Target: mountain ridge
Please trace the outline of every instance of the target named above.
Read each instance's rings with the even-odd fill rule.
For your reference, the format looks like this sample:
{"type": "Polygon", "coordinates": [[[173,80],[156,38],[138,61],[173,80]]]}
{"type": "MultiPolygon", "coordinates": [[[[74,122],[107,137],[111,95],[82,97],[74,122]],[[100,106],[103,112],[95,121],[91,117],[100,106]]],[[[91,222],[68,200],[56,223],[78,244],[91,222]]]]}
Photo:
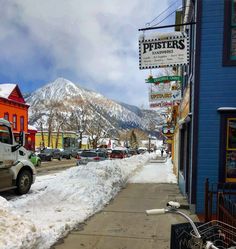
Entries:
{"type": "Polygon", "coordinates": [[[78,84],[70,81],[64,78],[58,78],[54,81],[46,84],[29,95],[26,100],[30,105],[30,110],[29,108],[30,116],[29,123],[35,126],[39,129],[41,127],[45,128],[49,125],[50,113],[53,103],[61,106],[60,112],[56,107],[53,111],[57,111],[57,117],[64,115],[64,119],[66,119],[68,124],[71,117],[76,115],[80,115],[86,111],[87,118],[91,121],[101,119],[108,126],[103,129],[114,128],[118,130],[134,128],[138,128],[143,130],[147,130],[151,119],[157,126],[162,122],[162,118],[158,111],[141,109],[139,107],[116,101],[108,98],[97,92],[83,88],[78,84]]]}

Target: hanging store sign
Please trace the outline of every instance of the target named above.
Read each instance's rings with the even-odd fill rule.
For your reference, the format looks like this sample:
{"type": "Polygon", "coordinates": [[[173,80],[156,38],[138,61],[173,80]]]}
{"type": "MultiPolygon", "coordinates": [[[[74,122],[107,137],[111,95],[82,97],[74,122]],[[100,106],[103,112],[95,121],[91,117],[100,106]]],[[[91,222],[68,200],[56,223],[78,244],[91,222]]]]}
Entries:
{"type": "Polygon", "coordinates": [[[172,101],[181,100],[181,91],[171,91],[169,92],[150,92],[149,97],[150,102],[157,102],[168,101],[172,101]]]}
{"type": "Polygon", "coordinates": [[[151,108],[166,107],[169,107],[173,105],[173,102],[166,102],[163,101],[155,103],[150,103],[149,107],[150,105],[150,109],[151,108]]]}
{"type": "Polygon", "coordinates": [[[145,82],[148,83],[156,83],[154,84],[161,83],[168,83],[172,81],[182,81],[182,77],[180,76],[164,76],[156,78],[150,77],[147,79],[145,79],[145,82]]]}
{"type": "Polygon", "coordinates": [[[184,65],[188,64],[189,58],[189,38],[181,33],[177,34],[174,33],[170,34],[163,35],[157,34],[153,35],[150,37],[139,37],[139,69],[149,69],[163,67],[169,67],[179,65],[184,65]]]}
{"type": "Polygon", "coordinates": [[[169,138],[173,136],[175,129],[175,127],[171,125],[163,125],[162,130],[162,134],[169,138]]]}

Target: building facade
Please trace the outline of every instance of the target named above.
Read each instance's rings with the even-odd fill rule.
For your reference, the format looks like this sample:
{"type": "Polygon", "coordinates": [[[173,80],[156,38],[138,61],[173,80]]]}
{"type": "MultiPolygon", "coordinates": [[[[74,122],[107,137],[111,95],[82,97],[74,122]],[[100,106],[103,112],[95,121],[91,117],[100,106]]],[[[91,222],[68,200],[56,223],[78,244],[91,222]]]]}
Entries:
{"type": "Polygon", "coordinates": [[[13,131],[16,141],[17,140],[21,131],[24,131],[26,135],[26,142],[25,147],[30,150],[34,150],[35,148],[35,137],[36,131],[33,127],[29,128],[28,125],[28,112],[29,106],[25,101],[19,88],[18,85],[14,84],[0,84],[0,117],[5,119],[11,122],[12,123],[13,131]]]}
{"type": "Polygon", "coordinates": [[[74,148],[79,146],[78,137],[77,133],[72,131],[61,131],[57,132],[55,131],[51,132],[50,137],[50,142],[47,140],[49,140],[49,136],[48,131],[44,131],[38,131],[36,135],[36,139],[35,144],[36,148],[40,148],[42,149],[45,147],[57,148],[62,149],[70,148],[74,148]]]}
{"type": "Polygon", "coordinates": [[[191,23],[182,27],[182,31],[186,32],[190,38],[190,57],[189,64],[178,70],[183,75],[182,90],[183,97],[179,109],[178,122],[176,126],[175,136],[178,143],[172,145],[179,148],[178,160],[175,160],[175,167],[178,168],[178,180],[181,191],[186,195],[193,210],[200,214],[204,212],[204,204],[205,184],[207,177],[211,183],[231,183],[232,188],[236,188],[236,66],[236,2],[233,0],[224,1],[220,0],[204,0],[200,1],[184,0],[183,7],[182,23],[191,23]]]}

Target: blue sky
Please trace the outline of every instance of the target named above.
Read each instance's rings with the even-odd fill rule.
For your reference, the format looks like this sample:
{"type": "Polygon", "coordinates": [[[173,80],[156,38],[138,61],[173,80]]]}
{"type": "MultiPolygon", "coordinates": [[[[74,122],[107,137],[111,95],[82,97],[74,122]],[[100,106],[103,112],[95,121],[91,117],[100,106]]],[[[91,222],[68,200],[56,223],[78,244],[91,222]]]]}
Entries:
{"type": "MultiPolygon", "coordinates": [[[[53,81],[60,77],[65,78],[88,89],[94,90],[114,100],[141,106],[148,106],[148,90],[145,80],[149,74],[149,70],[138,70],[138,37],[141,33],[137,31],[144,26],[174,2],[176,4],[153,23],[160,21],[180,5],[181,1],[159,0],[149,0],[145,1],[137,0],[89,0],[85,1],[79,0],[10,0],[0,0],[0,52],[1,56],[0,65],[0,83],[17,83],[22,92],[32,92],[49,82],[53,81]]],[[[166,22],[173,22],[169,18],[166,22]]],[[[166,24],[165,20],[162,25],[166,24]]]]}

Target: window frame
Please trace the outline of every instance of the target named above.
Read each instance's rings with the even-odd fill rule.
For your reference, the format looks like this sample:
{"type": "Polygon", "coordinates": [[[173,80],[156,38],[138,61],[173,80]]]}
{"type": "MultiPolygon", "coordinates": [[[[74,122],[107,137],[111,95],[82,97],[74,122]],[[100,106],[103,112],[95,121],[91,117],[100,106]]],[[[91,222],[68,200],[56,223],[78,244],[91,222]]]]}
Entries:
{"type": "Polygon", "coordinates": [[[8,121],[9,121],[9,112],[5,112],[4,115],[4,119],[8,121]],[[6,117],[7,117],[7,118],[6,119],[6,117]]]}
{"type": "Polygon", "coordinates": [[[13,130],[17,130],[17,115],[15,114],[13,114],[12,119],[13,126],[13,130]]]}
{"type": "MultiPolygon", "coordinates": [[[[223,46],[223,58],[222,56],[223,62],[223,66],[236,66],[236,58],[234,59],[232,59],[230,54],[231,46],[231,31],[233,28],[233,27],[231,23],[232,17],[232,5],[234,0],[227,0],[229,1],[224,1],[224,27],[223,46]]],[[[236,28],[236,22],[235,24],[235,30],[236,28]]]]}
{"type": "Polygon", "coordinates": [[[3,133],[5,133],[9,135],[9,137],[8,141],[6,140],[1,139],[1,141],[0,142],[6,144],[12,145],[13,143],[13,139],[12,135],[11,130],[8,126],[4,125],[0,125],[0,131],[2,127],[2,131],[7,131],[3,133]]]}
{"type": "Polygon", "coordinates": [[[227,168],[230,166],[227,166],[227,161],[228,159],[227,154],[229,157],[230,153],[236,153],[236,149],[228,147],[229,130],[228,127],[229,120],[235,120],[236,122],[236,111],[222,111],[221,115],[220,132],[220,139],[219,156],[219,182],[226,183],[236,184],[236,176],[234,177],[227,177],[227,168]]]}
{"type": "Polygon", "coordinates": [[[20,116],[20,131],[24,131],[25,120],[24,116],[20,116]]]}

